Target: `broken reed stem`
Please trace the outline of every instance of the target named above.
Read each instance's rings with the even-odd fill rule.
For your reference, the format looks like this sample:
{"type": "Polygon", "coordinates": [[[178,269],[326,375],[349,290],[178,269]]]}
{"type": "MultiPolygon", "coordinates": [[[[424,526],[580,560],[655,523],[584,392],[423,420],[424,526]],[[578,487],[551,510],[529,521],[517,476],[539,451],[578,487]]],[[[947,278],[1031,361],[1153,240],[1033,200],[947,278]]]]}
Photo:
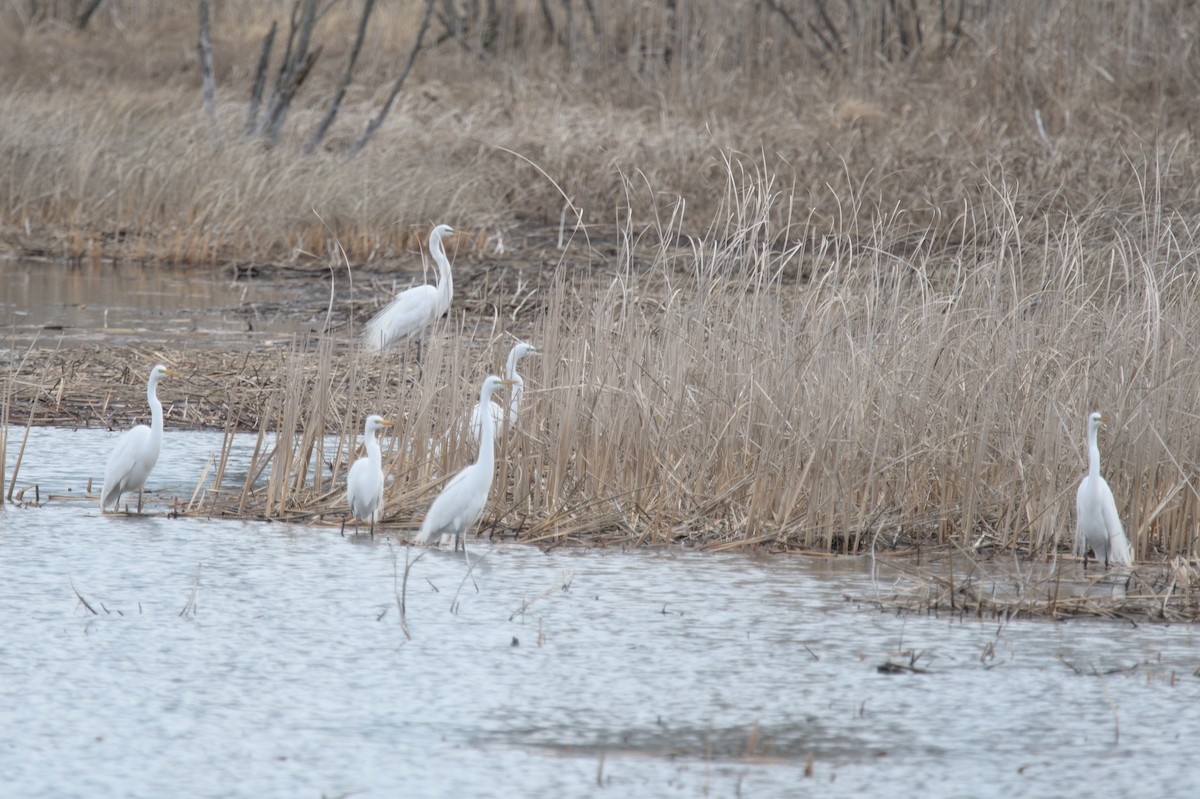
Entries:
{"type": "Polygon", "coordinates": [[[197,499],[201,494],[206,479],[213,466],[217,456],[211,452],[201,472],[189,501],[183,513],[191,513],[193,509],[196,505],[197,499]]]}
{"type": "MultiPolygon", "coordinates": [[[[487,558],[490,552],[483,555],[472,562],[467,555],[466,546],[466,535],[464,532],[463,543],[463,551],[468,567],[456,590],[450,606],[450,612],[456,616],[460,606],[458,599],[466,582],[470,577],[476,565],[487,558]]],[[[478,587],[476,584],[476,590],[478,594],[478,587]]]]}
{"type": "Polygon", "coordinates": [[[73,592],[76,596],[80,604],[82,604],[85,608],[88,611],[93,615],[98,615],[98,612],[91,606],[74,585],[73,581],[69,577],[69,582],[73,592]]]}
{"type": "Polygon", "coordinates": [[[215,508],[217,497],[221,491],[225,472],[233,446],[235,429],[234,421],[232,415],[226,419],[218,460],[216,472],[211,490],[211,500],[210,505],[215,508]]]}
{"type": "Polygon", "coordinates": [[[561,582],[551,586],[538,595],[523,602],[520,607],[510,614],[509,621],[513,621],[517,616],[523,614],[534,604],[544,598],[558,591],[565,591],[569,588],[574,576],[573,572],[566,571],[561,582]]]}
{"type": "Polygon", "coordinates": [[[426,553],[422,552],[415,558],[409,561],[410,549],[409,545],[405,544],[406,564],[402,580],[399,590],[395,591],[397,560],[394,550],[389,542],[393,564],[394,582],[394,590],[396,597],[401,628],[406,640],[411,640],[411,635],[407,625],[406,614],[406,601],[407,583],[411,567],[417,563],[426,553]]]}
{"type": "Polygon", "coordinates": [[[34,419],[35,412],[31,411],[23,433],[20,447],[17,454],[8,488],[7,501],[12,502],[13,498],[13,494],[24,455],[29,435],[34,419]]]}
{"type": "Polygon", "coordinates": [[[185,605],[178,614],[180,618],[191,618],[195,616],[198,610],[198,594],[200,586],[200,581],[202,564],[198,563],[189,597],[185,605]]]}

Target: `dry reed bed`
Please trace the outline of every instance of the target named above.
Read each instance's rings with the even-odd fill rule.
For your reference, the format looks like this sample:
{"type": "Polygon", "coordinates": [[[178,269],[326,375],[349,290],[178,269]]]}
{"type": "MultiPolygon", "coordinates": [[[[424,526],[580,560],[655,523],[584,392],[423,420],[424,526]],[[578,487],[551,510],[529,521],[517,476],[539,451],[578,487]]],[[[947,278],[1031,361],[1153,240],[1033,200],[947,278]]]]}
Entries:
{"type": "MultiPolygon", "coordinates": [[[[538,541],[574,540],[592,533],[641,544],[685,540],[717,547],[753,544],[853,552],[916,541],[1024,548],[1043,558],[1069,538],[1072,492],[1084,465],[1082,418],[1099,407],[1119,420],[1102,442],[1105,466],[1140,559],[1196,552],[1195,369],[1190,353],[1200,319],[1195,304],[1194,246],[1187,225],[1150,204],[1130,220],[1117,213],[1052,229],[1016,218],[1006,194],[962,217],[973,239],[993,243],[964,254],[883,215],[871,230],[773,230],[774,206],[792,201],[769,183],[732,171],[720,224],[687,248],[663,246],[643,264],[633,228],[622,231],[616,278],[601,292],[561,268],[529,333],[547,354],[525,366],[531,388],[523,434],[507,443],[488,525],[538,541]]],[[[359,358],[337,335],[282,351],[217,354],[98,348],[26,358],[11,370],[6,395],[38,396],[37,422],[125,426],[141,408],[142,365],[163,359],[186,371],[184,386],[163,384],[169,425],[251,428],[262,432],[262,458],[243,486],[210,491],[204,512],[307,518],[341,512],[339,481],[365,413],[380,412],[406,420],[401,437],[390,442],[389,517],[400,522],[417,522],[437,483],[469,458],[461,430],[483,373],[498,367],[510,338],[497,317],[490,326],[464,315],[452,317],[431,340],[419,380],[399,360],[359,358]],[[63,403],[85,383],[90,400],[63,403]],[[325,449],[328,432],[342,437],[332,452],[325,449]],[[266,492],[253,479],[270,474],[266,492]],[[294,443],[271,449],[268,439],[294,443]]],[[[648,238],[685,244],[673,219],[648,238]]]]}
{"type": "MultiPolygon", "coordinates": [[[[1072,539],[1073,492],[1085,468],[1084,419],[1099,408],[1117,420],[1101,439],[1103,464],[1139,560],[1197,556],[1198,509],[1196,444],[1200,404],[1194,348],[1200,329],[1194,229],[1153,203],[1049,223],[1017,217],[1007,193],[957,219],[977,246],[954,249],[884,212],[870,229],[773,228],[774,211],[793,200],[768,181],[732,171],[717,222],[702,237],[684,238],[671,208],[660,209],[663,227],[647,231],[624,228],[612,283],[600,291],[562,267],[550,283],[541,316],[523,330],[546,354],[523,365],[529,388],[520,433],[502,446],[497,482],[482,530],[547,545],[571,542],[688,543],[719,549],[750,546],[847,552],[952,544],[967,552],[1018,548],[1036,560],[1050,559],[1072,539]],[[643,237],[663,244],[642,263],[643,237]]],[[[245,355],[182,396],[163,383],[172,408],[214,405],[208,425],[222,420],[218,397],[261,431],[253,465],[243,483],[200,490],[190,512],[302,519],[339,518],[344,511],[341,482],[367,412],[404,420],[396,436],[384,440],[389,523],[415,527],[441,481],[470,459],[464,424],[484,373],[498,370],[512,337],[501,315],[483,323],[458,309],[430,338],[419,374],[400,351],[384,359],[358,356],[338,334],[267,356],[245,355]]],[[[140,387],[141,373],[128,375],[131,391],[140,387]]],[[[862,218],[862,209],[847,208],[845,220],[862,218]]],[[[57,389],[42,387],[47,404],[57,389]]]]}
{"type": "MultiPolygon", "coordinates": [[[[317,31],[324,49],[274,148],[241,137],[260,39],[272,21],[285,21],[288,3],[239,0],[215,5],[216,123],[211,130],[199,107],[193,5],[111,0],[82,35],[56,25],[29,26],[15,6],[0,10],[0,74],[7,89],[0,94],[0,242],[6,250],[79,258],[116,257],[194,263],[322,259],[338,240],[356,261],[403,252],[413,232],[445,219],[503,233],[515,221],[557,222],[566,200],[587,225],[605,225],[634,212],[638,229],[658,224],[649,211],[661,197],[687,197],[691,217],[712,218],[730,153],[751,153],[796,196],[795,206],[773,208],[776,235],[801,221],[848,228],[847,209],[897,208],[940,238],[972,232],[951,223],[1001,184],[1020,185],[1014,210],[1026,220],[1069,208],[1082,216],[1095,203],[1138,203],[1137,176],[1170,161],[1157,189],[1166,208],[1194,208],[1197,179],[1191,132],[1196,126],[1191,8],[1183,2],[1134,2],[1121,13],[1098,14],[1088,0],[972,4],[964,33],[952,48],[935,34],[904,58],[896,56],[892,34],[871,27],[897,3],[826,4],[849,35],[842,54],[830,60],[793,35],[767,3],[700,1],[669,15],[664,4],[639,0],[599,4],[601,36],[592,36],[581,11],[568,49],[543,29],[543,2],[510,3],[494,49],[446,38],[422,53],[407,89],[373,145],[352,161],[341,156],[377,108],[414,36],[421,3],[380,4],[345,106],[325,149],[304,157],[301,146],[326,106],[353,37],[359,4],[334,4],[317,31]],[[872,199],[867,206],[846,203],[850,196],[872,199]],[[858,7],[858,22],[839,17],[858,7]]],[[[932,23],[939,18],[939,3],[907,3],[932,23]]],[[[855,223],[871,227],[869,212],[855,223]]]]}

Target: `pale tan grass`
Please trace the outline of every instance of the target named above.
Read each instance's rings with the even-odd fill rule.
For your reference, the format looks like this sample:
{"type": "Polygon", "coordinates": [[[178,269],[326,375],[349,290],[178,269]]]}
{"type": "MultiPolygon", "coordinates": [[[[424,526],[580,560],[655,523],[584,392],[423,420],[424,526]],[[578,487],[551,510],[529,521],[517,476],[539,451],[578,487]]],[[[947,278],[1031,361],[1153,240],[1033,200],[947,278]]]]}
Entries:
{"type": "MultiPolygon", "coordinates": [[[[451,43],[423,54],[411,87],[371,148],[349,163],[337,154],[369,117],[412,30],[411,8],[389,7],[326,154],[298,156],[336,67],[324,62],[274,150],[240,140],[246,80],[269,15],[244,2],[222,10],[236,20],[218,92],[218,133],[209,132],[185,78],[151,79],[191,37],[191,13],[152,17],[166,44],[152,44],[141,65],[125,61],[109,84],[70,67],[58,85],[34,68],[0,99],[5,178],[0,228],[10,251],[42,245],[53,254],[219,262],[247,258],[326,264],[338,241],[355,261],[408,254],[432,222],[448,221],[471,232],[463,247],[477,253],[518,224],[556,225],[567,198],[583,220],[556,263],[539,252],[538,289],[518,334],[536,339],[546,355],[528,366],[527,421],[502,447],[504,461],[485,523],[549,544],[604,533],[608,540],[857,550],[939,541],[971,550],[1000,546],[1051,556],[1071,537],[1072,494],[1084,467],[1082,419],[1095,408],[1117,419],[1101,440],[1104,466],[1139,557],[1195,553],[1197,521],[1196,303],[1197,209],[1189,41],[1178,35],[1184,4],[1132,3],[1123,14],[1095,14],[1080,0],[1011,3],[972,20],[966,39],[950,54],[940,44],[887,62],[871,22],[849,43],[846,60],[830,66],[788,43],[777,19],[759,8],[729,23],[722,4],[697,3],[668,31],[663,4],[628,2],[606,9],[604,47],[579,41],[571,56],[536,40],[536,3],[524,4],[500,51],[486,57],[451,43]]],[[[471,459],[463,428],[483,375],[497,368],[517,295],[497,297],[489,275],[464,290],[429,340],[420,378],[399,357],[370,362],[350,349],[351,332],[277,356],[274,384],[245,383],[248,426],[265,431],[258,461],[268,486],[244,485],[234,512],[297,517],[341,513],[338,486],[367,412],[398,416],[405,425],[387,442],[389,521],[415,525],[443,480],[471,459]],[[265,432],[279,433],[280,449],[267,452],[265,432]]],[[[100,62],[149,36],[139,27],[118,36],[112,19],[97,28],[100,62]]],[[[66,35],[50,27],[23,37],[6,75],[66,35]]],[[[344,32],[354,17],[345,5],[329,22],[344,32]]],[[[329,36],[332,57],[351,37],[329,36]]],[[[361,294],[385,301],[379,284],[361,294]]]]}
{"type": "MultiPolygon", "coordinates": [[[[272,19],[283,22],[288,3],[225,2],[215,11],[218,131],[208,130],[194,84],[194,9],[131,0],[107,5],[83,37],[58,24],[26,28],[10,13],[0,13],[0,29],[12,45],[0,69],[11,89],[0,99],[6,177],[0,224],[8,248],[85,258],[118,257],[205,262],[252,258],[320,263],[335,238],[358,260],[407,252],[414,232],[446,218],[476,232],[518,220],[555,219],[564,204],[557,187],[512,151],[540,166],[595,226],[656,206],[663,197],[685,197],[688,214],[679,229],[695,236],[690,220],[710,220],[718,204],[728,152],[753,154],[795,201],[773,209],[775,234],[804,220],[831,227],[849,207],[838,198],[856,196],[863,226],[876,206],[905,214],[939,240],[990,227],[958,224],[964,208],[981,209],[991,186],[1018,185],[1016,212],[1026,218],[1137,201],[1146,164],[1170,160],[1157,191],[1167,207],[1195,205],[1191,131],[1196,125],[1182,3],[1133,3],[1122,14],[1094,14],[1083,0],[1014,3],[974,9],[961,45],[950,52],[936,37],[906,59],[881,59],[877,14],[837,20],[847,34],[845,58],[830,66],[797,41],[762,3],[731,16],[726,3],[693,3],[672,18],[661,4],[635,0],[601,5],[601,40],[578,17],[570,53],[548,41],[537,2],[512,4],[494,49],[485,53],[448,41],[423,53],[400,103],[370,148],[348,164],[339,156],[374,113],[414,35],[420,4],[381,5],[348,98],[324,152],[305,158],[298,150],[325,106],[352,39],[358,5],[336,3],[317,31],[325,49],[274,150],[241,140],[246,95],[262,35],[272,19]],[[314,207],[330,225],[315,222],[314,207]]],[[[928,20],[937,19],[937,3],[916,4],[928,20]]],[[[639,229],[663,226],[649,214],[636,220],[639,229]]]]}

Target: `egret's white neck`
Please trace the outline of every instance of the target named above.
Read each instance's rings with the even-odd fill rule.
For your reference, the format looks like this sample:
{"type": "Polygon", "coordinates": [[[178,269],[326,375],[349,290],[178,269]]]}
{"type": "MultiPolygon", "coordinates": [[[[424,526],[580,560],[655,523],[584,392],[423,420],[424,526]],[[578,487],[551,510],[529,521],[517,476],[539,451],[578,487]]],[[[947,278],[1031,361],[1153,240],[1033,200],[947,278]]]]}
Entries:
{"type": "Polygon", "coordinates": [[[161,440],[163,429],[163,411],[162,406],[156,395],[156,391],[160,376],[157,370],[151,377],[148,382],[147,391],[147,399],[150,406],[152,415],[151,432],[154,440],[161,440]]]}
{"type": "Polygon", "coordinates": [[[366,435],[365,446],[369,463],[374,470],[381,470],[381,450],[374,429],[369,429],[366,435]]]}
{"type": "Polygon", "coordinates": [[[490,465],[494,463],[494,425],[491,413],[486,412],[491,400],[492,389],[485,386],[480,395],[480,408],[485,411],[479,414],[481,424],[479,450],[476,463],[485,463],[490,465]]]}
{"type": "Polygon", "coordinates": [[[1100,456],[1098,444],[1098,435],[1099,423],[1090,423],[1088,429],[1089,461],[1089,475],[1093,477],[1100,477],[1100,456]]]}
{"type": "Polygon", "coordinates": [[[447,311],[451,303],[453,292],[453,282],[450,264],[446,256],[441,237],[437,235],[432,235],[430,241],[430,247],[432,255],[439,268],[439,276],[437,284],[438,298],[438,316],[447,311]]]}
{"type": "Polygon", "coordinates": [[[505,370],[505,378],[511,380],[517,379],[516,367],[519,359],[522,353],[519,351],[519,347],[514,347],[510,352],[507,359],[505,370]]]}
{"type": "Polygon", "coordinates": [[[509,379],[513,380],[513,384],[510,389],[510,399],[508,420],[510,428],[516,424],[522,397],[524,380],[515,371],[509,375],[509,379]]]}

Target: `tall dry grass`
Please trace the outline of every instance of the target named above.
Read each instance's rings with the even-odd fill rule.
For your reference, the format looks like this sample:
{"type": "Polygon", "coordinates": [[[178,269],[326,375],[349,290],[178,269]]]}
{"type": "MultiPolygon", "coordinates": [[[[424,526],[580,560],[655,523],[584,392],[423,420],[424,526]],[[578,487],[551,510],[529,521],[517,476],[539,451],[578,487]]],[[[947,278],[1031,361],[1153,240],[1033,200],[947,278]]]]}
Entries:
{"type": "MultiPolygon", "coordinates": [[[[810,222],[779,229],[773,219],[796,199],[771,175],[731,162],[720,209],[702,236],[686,237],[682,204],[660,208],[658,228],[621,227],[617,276],[600,288],[568,266],[560,268],[529,335],[545,354],[522,364],[528,387],[520,432],[501,446],[497,481],[483,526],[544,544],[580,540],[657,544],[681,541],[717,548],[756,545],[849,552],[949,543],[975,552],[1011,548],[1050,558],[1072,539],[1074,491],[1086,468],[1085,421],[1090,410],[1103,410],[1117,420],[1101,439],[1102,463],[1139,558],[1197,554],[1199,374],[1193,353],[1200,327],[1195,265],[1200,245],[1194,226],[1161,207],[1154,196],[1155,173],[1139,174],[1148,191],[1141,207],[1096,209],[1092,216],[1054,223],[1015,214],[1014,188],[1000,184],[989,200],[951,221],[975,246],[960,248],[891,210],[853,207],[861,198],[845,197],[845,228],[810,222]]],[[[363,416],[374,411],[403,420],[396,438],[384,441],[389,522],[416,527],[442,481],[471,459],[465,423],[484,374],[498,370],[509,341],[503,318],[483,323],[459,309],[431,336],[420,374],[403,371],[400,353],[370,364],[351,353],[345,365],[298,350],[293,357],[311,376],[283,383],[263,429],[281,431],[267,487],[243,492],[269,515],[343,514],[339,476],[351,459],[363,416]],[[316,480],[316,439],[340,434],[333,473],[316,480]]]]}
{"type": "MultiPolygon", "coordinates": [[[[927,541],[1049,552],[1069,535],[1072,493],[1084,467],[1083,418],[1097,408],[1119,420],[1101,440],[1104,465],[1139,555],[1196,554],[1196,277],[1195,20],[1188,2],[1131,2],[1102,13],[1088,0],[973,4],[956,41],[930,34],[919,47],[896,49],[900,28],[874,13],[888,3],[842,3],[845,46],[835,55],[796,38],[764,3],[704,0],[669,16],[666,4],[637,0],[603,5],[598,37],[581,21],[548,37],[538,2],[514,3],[494,46],[469,38],[469,25],[422,53],[408,89],[370,149],[349,162],[341,154],[375,110],[413,36],[419,3],[383,4],[343,113],[323,153],[301,156],[352,39],[355,4],[338,4],[321,25],[324,54],[275,148],[240,137],[259,38],[288,5],[231,0],[216,8],[217,126],[210,129],[200,110],[190,7],[113,0],[84,35],[0,13],[0,240],[7,251],[190,262],[286,260],[324,266],[340,242],[355,262],[401,254],[435,221],[475,232],[558,225],[565,206],[579,221],[530,329],[508,330],[505,303],[494,317],[457,309],[430,340],[420,375],[395,362],[365,363],[336,339],[298,343],[264,397],[252,478],[198,500],[208,510],[298,518],[340,512],[339,484],[366,412],[405,419],[398,436],[385,440],[390,520],[416,524],[440,483],[469,459],[464,420],[484,375],[499,368],[510,334],[532,337],[547,354],[525,367],[530,386],[523,434],[506,443],[486,523],[547,543],[604,532],[610,540],[653,543],[684,539],[716,546],[760,544],[853,551],[927,541]]],[[[916,3],[927,21],[940,4],[916,3]]]]}
{"type": "MultiPolygon", "coordinates": [[[[626,201],[627,177],[664,197],[685,197],[694,219],[710,220],[723,184],[725,152],[761,161],[796,196],[795,206],[774,208],[776,230],[814,218],[833,225],[848,207],[897,207],[943,236],[963,208],[982,205],[996,184],[1018,185],[1017,212],[1029,218],[1051,212],[1085,215],[1093,203],[1136,203],[1128,162],[1171,157],[1176,165],[1160,186],[1166,207],[1195,208],[1195,22],[1188,3],[1143,0],[1100,14],[1089,0],[968,4],[960,33],[947,34],[940,3],[897,4],[876,0],[831,5],[842,44],[836,55],[795,34],[765,2],[706,0],[676,6],[645,0],[599,3],[598,34],[580,8],[568,25],[561,6],[530,1],[507,4],[486,44],[477,19],[436,26],[398,105],[372,145],[354,161],[341,156],[378,108],[413,38],[423,3],[380,3],[346,102],[325,149],[306,158],[302,145],[324,110],[354,38],[358,3],[333,4],[314,34],[324,49],[274,149],[241,136],[260,40],[273,20],[285,26],[289,3],[231,0],[213,9],[218,125],[210,129],[200,109],[193,6],[111,0],[81,34],[60,23],[23,19],[15,3],[0,11],[0,162],[0,239],[8,250],[84,258],[116,257],[204,263],[254,259],[320,263],[336,238],[356,261],[404,253],[414,232],[449,218],[468,231],[557,224],[566,196],[592,227],[649,206],[626,201]],[[895,49],[907,19],[891,18],[901,6],[917,9],[924,33],[919,45],[895,49]]],[[[818,5],[779,2],[803,28],[818,5]]],[[[652,228],[650,214],[634,222],[652,228]]]]}

